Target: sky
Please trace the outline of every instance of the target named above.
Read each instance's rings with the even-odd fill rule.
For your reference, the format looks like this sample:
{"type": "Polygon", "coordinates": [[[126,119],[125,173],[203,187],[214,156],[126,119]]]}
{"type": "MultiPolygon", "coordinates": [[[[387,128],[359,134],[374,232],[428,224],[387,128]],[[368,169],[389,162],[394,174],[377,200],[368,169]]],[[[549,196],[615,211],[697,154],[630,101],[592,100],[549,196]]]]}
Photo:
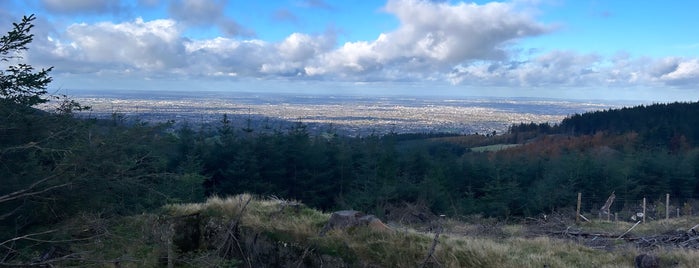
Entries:
{"type": "Polygon", "coordinates": [[[640,100],[658,102],[699,100],[699,21],[696,17],[699,1],[616,1],[518,0],[501,2],[479,1],[475,2],[412,0],[285,0],[263,1],[221,0],[0,0],[0,33],[5,33],[24,15],[35,14],[34,41],[21,59],[38,68],[54,66],[52,90],[146,90],[225,91],[306,92],[310,94],[394,94],[640,100]]]}

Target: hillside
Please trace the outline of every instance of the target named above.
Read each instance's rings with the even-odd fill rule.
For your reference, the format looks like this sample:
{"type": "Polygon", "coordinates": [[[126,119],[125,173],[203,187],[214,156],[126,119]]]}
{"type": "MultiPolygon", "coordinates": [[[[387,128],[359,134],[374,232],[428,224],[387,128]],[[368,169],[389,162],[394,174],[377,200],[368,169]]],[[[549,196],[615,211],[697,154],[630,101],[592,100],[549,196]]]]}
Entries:
{"type": "MultiPolygon", "coordinates": [[[[69,113],[50,113],[0,102],[0,177],[4,178],[0,192],[0,240],[5,263],[25,263],[65,241],[77,242],[92,235],[70,233],[85,226],[71,219],[90,219],[120,226],[133,219],[130,229],[148,230],[157,224],[147,219],[169,217],[159,209],[168,204],[201,202],[212,196],[234,196],[245,193],[303,202],[313,218],[305,233],[288,241],[307,241],[328,216],[315,210],[329,211],[353,209],[373,214],[385,221],[402,224],[426,224],[424,217],[406,222],[406,209],[419,207],[415,215],[445,215],[451,219],[474,219],[478,221],[511,222],[557,214],[571,215],[579,192],[583,197],[581,214],[595,216],[611,192],[618,198],[609,208],[622,222],[637,214],[642,199],[648,199],[648,218],[660,219],[670,211],[687,216],[699,214],[699,152],[692,135],[696,126],[672,112],[657,112],[662,115],[677,117],[671,137],[679,137],[679,143],[661,142],[653,127],[617,132],[599,126],[595,133],[569,132],[566,121],[559,126],[529,125],[515,126],[508,134],[455,136],[435,134],[424,134],[347,137],[335,134],[330,127],[319,136],[311,135],[301,123],[286,128],[258,130],[244,126],[234,126],[224,116],[218,125],[210,127],[147,123],[129,120],[118,114],[107,120],[77,119],[69,113]]],[[[400,253],[400,262],[408,254],[412,263],[424,257],[431,235],[411,234],[410,238],[390,237],[425,242],[412,252],[400,253]]],[[[495,243],[493,247],[531,247],[537,241],[514,237],[510,240],[483,240],[473,244],[495,243]]],[[[696,108],[696,104],[669,104],[625,109],[639,115],[664,107],[673,110],[696,108]]],[[[382,265],[378,259],[388,253],[372,256],[358,248],[353,258],[382,265]]],[[[471,265],[472,258],[440,257],[439,261],[454,266],[471,265]]],[[[487,250],[470,254],[494,254],[497,264],[517,262],[487,250]]],[[[453,242],[456,248],[471,244],[469,238],[459,238],[453,242]]],[[[593,113],[597,116],[620,112],[613,110],[593,113]]],[[[146,232],[140,239],[155,236],[146,232]]],[[[250,226],[270,224],[260,221],[250,226]]],[[[138,260],[152,258],[139,255],[138,260]]]]}
{"type": "MultiPolygon", "coordinates": [[[[0,267],[477,267],[699,267],[699,223],[699,134],[699,103],[658,104],[572,115],[556,125],[525,123],[511,127],[507,134],[453,135],[436,133],[380,134],[362,129],[357,136],[343,136],[326,119],[362,122],[379,117],[347,114],[333,106],[311,126],[302,123],[276,124],[258,116],[236,121],[223,114],[216,124],[195,123],[170,121],[154,123],[114,112],[107,117],[94,117],[86,107],[68,97],[48,94],[53,66],[37,69],[25,62],[26,51],[33,40],[34,15],[28,15],[0,38],[0,157],[0,267]]],[[[434,105],[422,111],[390,104],[378,108],[371,98],[362,100],[366,108],[399,111],[389,122],[415,114],[429,126],[438,121],[434,105]]],[[[470,133],[471,116],[489,114],[487,106],[477,110],[445,108],[445,118],[464,118],[467,124],[446,124],[454,133],[470,133]]],[[[276,118],[288,118],[290,111],[265,103],[276,118]]],[[[318,107],[302,101],[298,111],[305,115],[318,107]]],[[[486,126],[515,114],[499,117],[481,117],[486,126]]],[[[143,65],[138,64],[132,73],[143,75],[143,65]]],[[[109,65],[83,67],[80,73],[109,65]]],[[[131,27],[148,25],[140,19],[131,27]]],[[[188,74],[178,69],[172,74],[188,74]]],[[[107,77],[98,75],[93,82],[107,77]]]]}
{"type": "Polygon", "coordinates": [[[640,135],[643,141],[653,146],[660,145],[675,147],[682,143],[696,144],[699,140],[699,102],[677,102],[673,103],[662,103],[583,113],[569,116],[559,124],[552,126],[548,124],[522,124],[511,127],[510,131],[514,133],[533,131],[539,133],[577,135],[592,135],[602,132],[610,134],[623,134],[633,132],[640,135]]]}
{"type": "MultiPolygon", "coordinates": [[[[605,267],[632,267],[635,258],[641,251],[625,244],[629,239],[605,242],[611,246],[610,250],[597,250],[584,245],[535,233],[541,225],[501,225],[488,221],[472,224],[443,219],[435,221],[440,235],[435,241],[435,233],[419,232],[409,226],[395,225],[391,232],[379,232],[363,227],[330,231],[325,236],[318,235],[330,216],[296,202],[277,199],[258,199],[246,194],[225,198],[210,198],[207,202],[172,205],[165,206],[160,212],[108,219],[86,216],[66,222],[67,228],[53,235],[55,240],[68,238],[69,242],[58,243],[51,248],[56,257],[46,256],[36,263],[60,266],[113,265],[120,267],[320,267],[605,267]]],[[[660,265],[679,267],[696,267],[698,258],[696,252],[670,249],[656,252],[660,265]]],[[[570,233],[581,232],[597,233],[622,232],[629,225],[598,225],[575,226],[570,233]]],[[[653,227],[658,231],[681,227],[687,229],[687,222],[667,222],[663,228],[653,227]]],[[[565,225],[548,225],[549,231],[564,231],[565,225]]]]}

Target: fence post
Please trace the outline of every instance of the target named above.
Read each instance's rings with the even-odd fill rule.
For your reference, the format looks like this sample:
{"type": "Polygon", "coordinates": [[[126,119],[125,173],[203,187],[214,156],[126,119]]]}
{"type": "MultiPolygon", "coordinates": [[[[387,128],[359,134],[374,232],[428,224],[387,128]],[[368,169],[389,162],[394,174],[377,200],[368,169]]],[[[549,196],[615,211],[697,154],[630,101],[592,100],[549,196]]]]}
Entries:
{"type": "Polygon", "coordinates": [[[579,223],[580,223],[580,219],[581,201],[581,193],[579,192],[577,196],[577,201],[576,218],[576,224],[579,223]]]}
{"type": "Polygon", "coordinates": [[[646,214],[646,199],[644,196],[642,206],[643,212],[642,210],[643,216],[642,220],[645,225],[646,217],[647,217],[646,214]]]}
{"type": "Polygon", "coordinates": [[[668,192],[666,195],[666,210],[665,208],[666,215],[666,219],[669,219],[669,201],[670,195],[668,192]]]}
{"type": "Polygon", "coordinates": [[[606,220],[609,221],[611,212],[610,213],[611,205],[612,205],[615,198],[615,194],[614,191],[613,191],[605,203],[605,205],[600,209],[600,213],[604,213],[607,215],[606,220]]]}
{"type": "Polygon", "coordinates": [[[677,215],[676,213],[678,219],[680,216],[680,211],[679,207],[677,208],[676,209],[677,215]]]}

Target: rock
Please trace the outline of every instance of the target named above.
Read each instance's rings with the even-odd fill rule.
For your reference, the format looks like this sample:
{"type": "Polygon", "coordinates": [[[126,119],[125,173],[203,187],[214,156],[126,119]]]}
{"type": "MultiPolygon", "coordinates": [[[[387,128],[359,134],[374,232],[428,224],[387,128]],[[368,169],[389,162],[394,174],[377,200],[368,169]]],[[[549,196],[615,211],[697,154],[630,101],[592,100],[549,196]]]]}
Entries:
{"type": "Polygon", "coordinates": [[[324,227],[320,233],[321,236],[325,234],[328,231],[335,229],[346,229],[358,226],[367,226],[373,230],[382,232],[391,231],[391,228],[387,226],[379,219],[373,215],[365,215],[361,212],[352,210],[344,210],[342,211],[337,211],[332,214],[328,222],[324,227]]]}
{"type": "Polygon", "coordinates": [[[641,254],[635,257],[635,267],[638,268],[658,268],[659,266],[659,261],[657,257],[653,255],[645,254],[641,254]]]}
{"type": "Polygon", "coordinates": [[[371,230],[381,232],[389,232],[393,231],[390,227],[385,224],[379,219],[376,217],[372,215],[368,215],[361,218],[360,217],[360,222],[367,225],[371,230]]]}
{"type": "Polygon", "coordinates": [[[349,210],[344,210],[342,211],[337,211],[332,213],[330,218],[328,222],[324,227],[321,233],[323,234],[330,230],[337,229],[346,229],[350,227],[357,226],[359,223],[359,219],[365,215],[359,211],[349,210]]]}

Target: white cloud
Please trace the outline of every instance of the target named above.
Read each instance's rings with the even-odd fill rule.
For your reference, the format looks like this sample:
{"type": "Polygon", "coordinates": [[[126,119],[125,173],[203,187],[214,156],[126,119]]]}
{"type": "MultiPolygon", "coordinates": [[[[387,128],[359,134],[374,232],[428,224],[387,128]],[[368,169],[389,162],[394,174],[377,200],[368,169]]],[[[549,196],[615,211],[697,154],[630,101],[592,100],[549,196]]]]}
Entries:
{"type": "Polygon", "coordinates": [[[528,61],[521,62],[511,61],[483,61],[463,66],[458,66],[447,76],[453,84],[506,86],[517,87],[601,87],[669,86],[696,86],[699,82],[699,60],[695,59],[665,58],[661,59],[639,58],[632,58],[626,54],[616,55],[608,58],[593,54],[581,54],[570,51],[551,51],[528,61]]]}
{"type": "Polygon", "coordinates": [[[507,57],[505,49],[519,38],[539,35],[547,32],[549,28],[537,22],[527,13],[516,10],[512,4],[500,3],[492,3],[481,5],[461,3],[454,5],[415,0],[389,0],[384,11],[396,15],[402,24],[397,30],[383,34],[377,39],[371,42],[362,41],[347,43],[328,55],[322,55],[320,61],[308,67],[318,74],[335,73],[339,72],[351,77],[353,71],[358,75],[364,75],[368,72],[383,72],[388,73],[405,72],[405,77],[414,77],[437,71],[449,71],[454,65],[474,60],[491,59],[502,59],[507,57]]]}
{"type": "Polygon", "coordinates": [[[284,59],[297,62],[300,61],[304,61],[326,52],[333,48],[335,41],[333,36],[313,36],[297,33],[293,33],[278,45],[277,48],[279,52],[284,59]]]}
{"type": "Polygon", "coordinates": [[[169,71],[183,66],[184,47],[177,24],[171,20],[157,20],[146,22],[139,18],[131,22],[116,24],[106,22],[94,24],[73,24],[66,29],[65,35],[60,38],[48,38],[44,46],[43,56],[55,62],[59,70],[66,72],[76,71],[81,72],[91,69],[96,72],[106,69],[118,70],[135,68],[146,72],[153,71],[169,71]]]}
{"type": "Polygon", "coordinates": [[[660,79],[670,84],[699,84],[699,59],[692,59],[688,60],[682,60],[676,63],[674,70],[671,71],[660,76],[660,79]]]}
{"type": "MultiPolygon", "coordinates": [[[[376,40],[351,42],[335,47],[336,36],[330,32],[319,35],[295,33],[275,45],[256,40],[242,41],[223,38],[189,41],[181,37],[181,27],[216,25],[231,35],[244,34],[244,29],[223,14],[224,7],[229,3],[225,0],[210,1],[178,0],[170,3],[169,11],[174,20],[137,21],[122,23],[77,24],[69,27],[64,36],[55,38],[54,45],[49,54],[55,59],[63,57],[78,61],[82,60],[100,66],[125,66],[147,70],[182,72],[184,68],[197,74],[234,72],[240,75],[261,76],[278,75],[350,80],[355,81],[378,80],[431,79],[441,72],[447,72],[456,65],[475,60],[506,58],[505,49],[518,38],[544,34],[548,30],[525,12],[517,11],[511,4],[493,3],[482,5],[460,3],[455,5],[414,0],[390,0],[384,10],[395,15],[402,23],[397,30],[380,35],[376,40]]],[[[325,6],[323,1],[306,1],[314,6],[325,6]]]]}
{"type": "Polygon", "coordinates": [[[286,76],[303,76],[307,75],[305,68],[305,64],[320,55],[322,55],[333,49],[335,42],[335,36],[331,32],[324,35],[314,36],[298,33],[293,33],[274,47],[273,57],[274,59],[266,63],[263,63],[260,69],[261,73],[266,74],[286,76]]]}
{"type": "Polygon", "coordinates": [[[387,37],[393,45],[389,48],[400,48],[399,52],[407,53],[411,57],[425,57],[440,62],[452,64],[474,59],[501,59],[505,57],[504,47],[509,43],[519,38],[539,35],[546,32],[547,28],[536,21],[526,13],[515,10],[512,4],[502,3],[490,3],[483,5],[461,3],[454,5],[414,0],[390,0],[385,8],[387,12],[395,14],[403,24],[397,31],[389,33],[387,37]]]}
{"type": "Polygon", "coordinates": [[[191,75],[207,75],[219,72],[230,73],[234,73],[241,75],[255,77],[261,75],[259,71],[261,66],[265,63],[272,62],[274,54],[274,50],[273,46],[266,42],[258,40],[239,41],[227,38],[216,38],[211,40],[191,41],[186,44],[186,55],[184,55],[188,60],[187,73],[191,75]]]}
{"type": "Polygon", "coordinates": [[[135,77],[152,77],[156,76],[273,79],[311,79],[358,82],[385,81],[446,81],[460,85],[522,87],[535,88],[574,87],[699,86],[699,58],[635,58],[623,53],[607,57],[595,54],[582,54],[571,51],[557,51],[526,53],[517,47],[517,40],[546,33],[551,29],[537,21],[527,12],[510,3],[491,3],[483,5],[413,0],[389,0],[384,11],[396,15],[401,25],[393,31],[384,33],[374,40],[348,42],[337,46],[335,33],[331,32],[315,35],[294,32],[279,42],[267,42],[262,40],[226,37],[198,40],[191,40],[182,36],[185,26],[222,25],[234,21],[226,18],[222,11],[227,1],[204,1],[178,0],[170,8],[173,19],[145,21],[141,19],[119,23],[73,24],[64,30],[53,31],[39,24],[36,46],[30,58],[44,66],[55,66],[55,72],[72,73],[123,73],[135,77]]]}

